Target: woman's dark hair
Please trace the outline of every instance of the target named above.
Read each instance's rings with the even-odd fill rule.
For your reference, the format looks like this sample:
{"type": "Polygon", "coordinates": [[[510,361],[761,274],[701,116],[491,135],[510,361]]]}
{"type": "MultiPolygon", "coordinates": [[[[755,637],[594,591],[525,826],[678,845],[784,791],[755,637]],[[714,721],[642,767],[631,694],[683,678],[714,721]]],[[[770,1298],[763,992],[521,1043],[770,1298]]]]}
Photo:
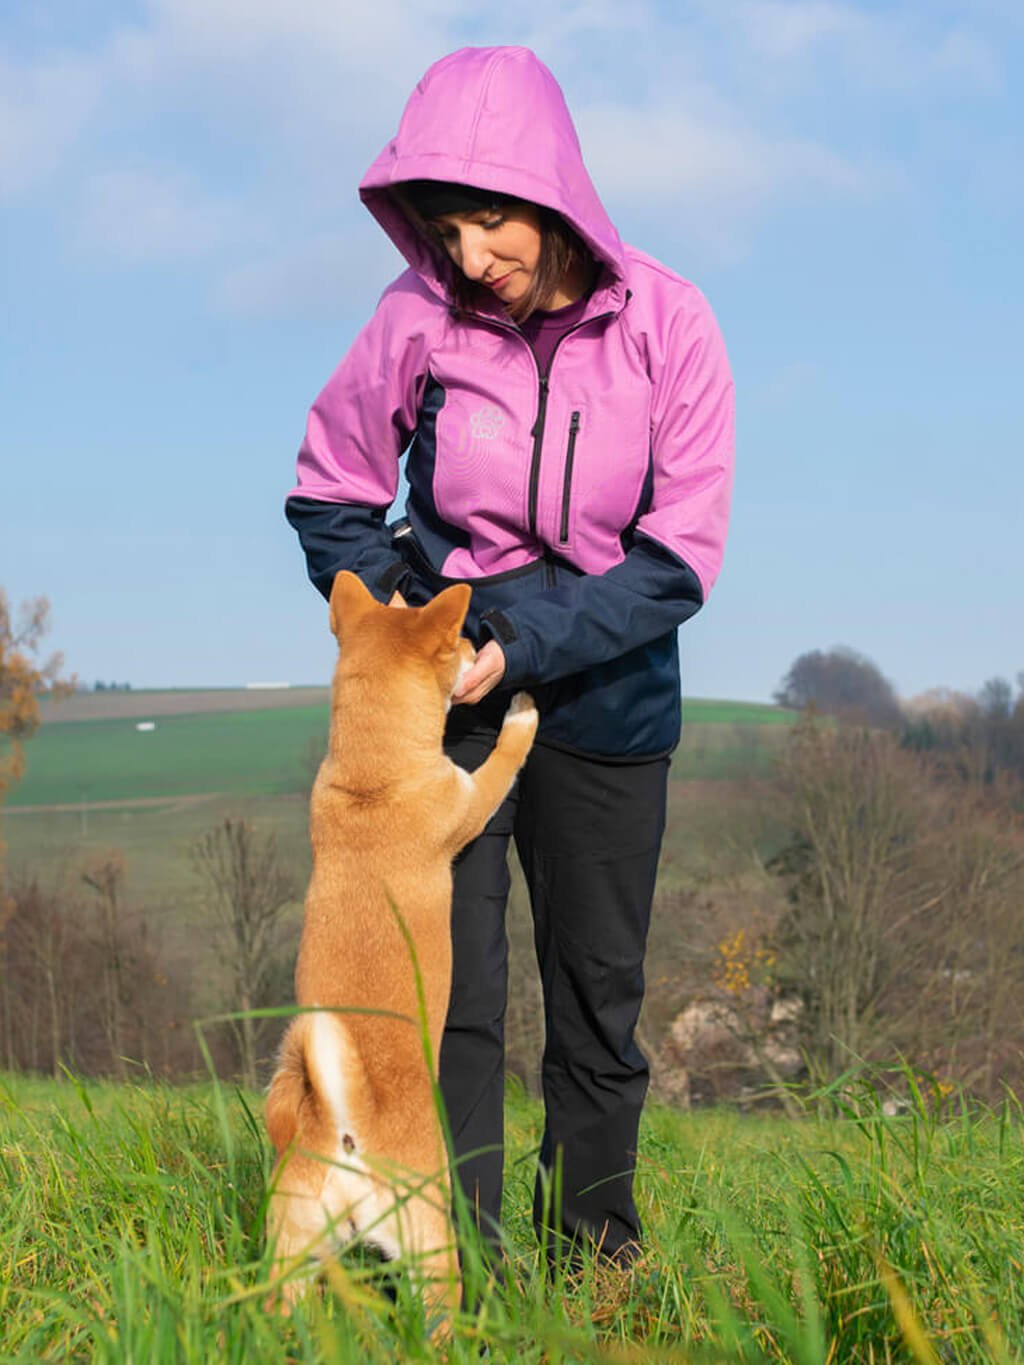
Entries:
{"type": "MultiPolygon", "coordinates": [[[[596,263],[592,253],[579,235],[559,213],[545,206],[530,204],[537,210],[541,235],[540,256],[537,269],[525,295],[507,309],[514,321],[521,322],[538,308],[543,308],[569,274],[578,271],[586,277],[589,286],[596,271],[596,263]]],[[[439,234],[421,212],[421,205],[435,204],[420,191],[421,182],[408,182],[409,193],[403,185],[395,186],[392,191],[403,210],[427,242],[440,253],[446,265],[450,266],[449,287],[452,304],[458,312],[471,312],[485,291],[465,276],[452,262],[439,234]]],[[[465,208],[479,210],[490,208],[502,213],[514,211],[516,205],[530,202],[498,194],[491,194],[466,187],[466,191],[476,202],[466,201],[465,208]]]]}

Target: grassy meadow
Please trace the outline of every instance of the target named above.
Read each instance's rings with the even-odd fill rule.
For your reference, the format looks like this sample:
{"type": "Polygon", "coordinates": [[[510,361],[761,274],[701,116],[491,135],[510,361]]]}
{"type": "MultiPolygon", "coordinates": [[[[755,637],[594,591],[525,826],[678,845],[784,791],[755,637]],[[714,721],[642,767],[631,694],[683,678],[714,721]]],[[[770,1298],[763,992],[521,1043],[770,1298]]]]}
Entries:
{"type": "Polygon", "coordinates": [[[936,1362],[1019,1361],[1024,1350],[1024,1154],[1020,1111],[1010,1102],[1000,1112],[970,1111],[954,1096],[910,1082],[910,1109],[896,1118],[882,1113],[885,1077],[837,1085],[801,1122],[712,1111],[684,1115],[652,1106],[645,1117],[636,1192],[647,1234],[646,1254],[628,1274],[587,1263],[578,1277],[549,1279],[542,1271],[529,1223],[530,1193],[541,1114],[517,1089],[510,1090],[505,1224],[507,1272],[501,1285],[485,1278],[469,1237],[465,1259],[473,1303],[457,1318],[446,1354],[432,1346],[419,1308],[401,1279],[391,1299],[379,1290],[379,1267],[365,1257],[350,1254],[286,1321],[261,1307],[269,1274],[262,1233],[269,1156],[259,1123],[259,1097],[214,1084],[181,1088],[0,1077],[0,1360],[348,1362],[449,1359],[533,1362],[608,1361],[936,1362]]]}

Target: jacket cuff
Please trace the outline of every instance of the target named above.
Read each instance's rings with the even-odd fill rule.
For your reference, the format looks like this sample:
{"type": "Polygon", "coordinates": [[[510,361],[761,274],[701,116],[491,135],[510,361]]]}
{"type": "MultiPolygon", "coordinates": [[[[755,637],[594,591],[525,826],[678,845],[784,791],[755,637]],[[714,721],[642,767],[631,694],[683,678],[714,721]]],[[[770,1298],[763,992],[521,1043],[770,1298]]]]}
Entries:
{"type": "Polygon", "coordinates": [[[501,609],[493,608],[482,614],[480,620],[482,640],[493,639],[502,647],[506,666],[501,686],[514,688],[533,683],[528,655],[527,642],[520,637],[512,620],[501,609]]]}
{"type": "Polygon", "coordinates": [[[497,608],[491,608],[483,613],[480,618],[481,626],[487,635],[491,636],[504,648],[514,643],[518,638],[518,633],[513,623],[505,613],[497,608]]]}
{"type": "Polygon", "coordinates": [[[387,566],[385,570],[369,582],[367,586],[373,595],[382,601],[387,602],[397,589],[405,597],[411,581],[411,574],[407,565],[401,560],[396,560],[387,566]]]}

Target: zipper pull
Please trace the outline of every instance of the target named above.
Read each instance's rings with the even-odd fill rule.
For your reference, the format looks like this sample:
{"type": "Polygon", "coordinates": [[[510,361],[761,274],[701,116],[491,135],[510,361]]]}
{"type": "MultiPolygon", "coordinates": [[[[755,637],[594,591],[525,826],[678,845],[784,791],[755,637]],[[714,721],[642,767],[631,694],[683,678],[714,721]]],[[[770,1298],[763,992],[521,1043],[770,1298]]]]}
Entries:
{"type": "Polygon", "coordinates": [[[539,397],[537,416],[530,432],[531,439],[537,440],[543,430],[548,392],[548,378],[547,374],[538,375],[539,397]]]}

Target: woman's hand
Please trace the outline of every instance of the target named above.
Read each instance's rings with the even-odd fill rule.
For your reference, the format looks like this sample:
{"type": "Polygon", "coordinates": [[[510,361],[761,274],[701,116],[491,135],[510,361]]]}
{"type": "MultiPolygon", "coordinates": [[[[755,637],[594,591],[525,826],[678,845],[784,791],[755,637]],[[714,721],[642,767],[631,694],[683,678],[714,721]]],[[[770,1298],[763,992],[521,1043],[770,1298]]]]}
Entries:
{"type": "Polygon", "coordinates": [[[452,698],[453,704],[476,704],[500,683],[506,668],[505,656],[500,646],[492,639],[487,642],[478,653],[472,666],[464,675],[452,698]]]}

